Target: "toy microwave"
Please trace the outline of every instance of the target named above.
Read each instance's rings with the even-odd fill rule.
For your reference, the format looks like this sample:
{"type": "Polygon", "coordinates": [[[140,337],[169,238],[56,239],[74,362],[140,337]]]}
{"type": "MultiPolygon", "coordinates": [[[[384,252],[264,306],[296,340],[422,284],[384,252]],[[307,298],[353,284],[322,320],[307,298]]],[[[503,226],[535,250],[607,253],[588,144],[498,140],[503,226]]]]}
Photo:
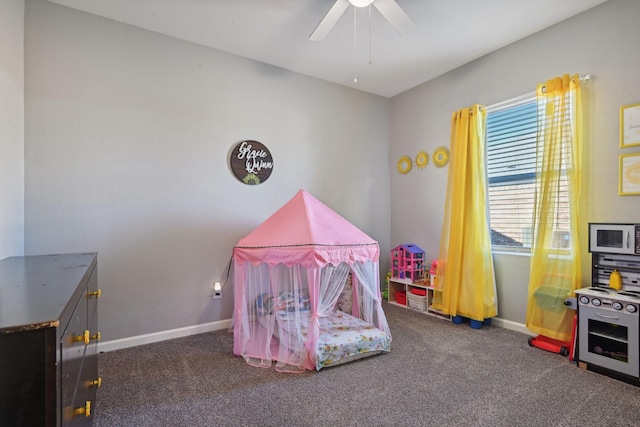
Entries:
{"type": "Polygon", "coordinates": [[[621,254],[640,255],[640,224],[625,224],[603,223],[589,223],[589,251],[592,252],[621,254]]]}

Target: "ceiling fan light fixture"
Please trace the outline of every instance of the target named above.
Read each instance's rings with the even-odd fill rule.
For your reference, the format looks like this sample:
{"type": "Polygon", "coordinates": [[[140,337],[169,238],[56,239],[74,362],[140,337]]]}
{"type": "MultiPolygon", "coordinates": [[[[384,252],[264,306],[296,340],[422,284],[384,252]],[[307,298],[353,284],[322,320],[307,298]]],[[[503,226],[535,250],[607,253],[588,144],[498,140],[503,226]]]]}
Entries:
{"type": "Polygon", "coordinates": [[[360,8],[368,6],[372,3],[373,3],[374,0],[347,0],[354,6],[360,8]]]}
{"type": "Polygon", "coordinates": [[[352,6],[359,8],[370,7],[372,4],[384,18],[390,23],[400,36],[402,36],[415,28],[415,24],[396,2],[396,0],[334,0],[336,1],[312,33],[309,38],[315,41],[322,40],[334,26],[349,7],[352,6]]]}

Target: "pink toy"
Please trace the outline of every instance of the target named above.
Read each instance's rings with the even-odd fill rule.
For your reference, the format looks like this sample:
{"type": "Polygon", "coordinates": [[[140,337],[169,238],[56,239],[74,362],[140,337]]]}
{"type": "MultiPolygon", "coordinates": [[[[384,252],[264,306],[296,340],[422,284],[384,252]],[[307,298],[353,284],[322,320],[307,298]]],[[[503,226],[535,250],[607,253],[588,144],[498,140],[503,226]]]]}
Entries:
{"type": "Polygon", "coordinates": [[[423,250],[414,244],[404,244],[394,248],[391,252],[391,273],[392,277],[411,280],[413,282],[425,279],[425,254],[423,250]]]}

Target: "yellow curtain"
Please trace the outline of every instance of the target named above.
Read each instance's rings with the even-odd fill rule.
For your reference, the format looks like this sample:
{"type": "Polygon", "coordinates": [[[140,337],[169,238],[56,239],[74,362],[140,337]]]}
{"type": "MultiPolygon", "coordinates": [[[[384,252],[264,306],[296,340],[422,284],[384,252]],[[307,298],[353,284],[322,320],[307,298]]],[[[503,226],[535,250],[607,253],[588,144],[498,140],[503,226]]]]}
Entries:
{"type": "Polygon", "coordinates": [[[486,108],[479,105],[475,105],[470,108],[461,109],[452,115],[449,174],[443,226],[435,283],[436,289],[441,292],[440,303],[434,303],[434,308],[453,316],[457,315],[480,321],[493,317],[497,314],[494,273],[487,217],[486,202],[485,146],[486,134],[486,108]]]}
{"type": "Polygon", "coordinates": [[[533,236],[526,325],[529,330],[550,338],[570,342],[572,334],[572,322],[575,311],[566,308],[562,302],[573,295],[573,291],[581,286],[581,251],[583,246],[579,232],[581,221],[579,209],[582,171],[582,98],[579,77],[566,75],[541,83],[537,89],[538,113],[538,148],[536,158],[536,193],[534,205],[533,236]]]}

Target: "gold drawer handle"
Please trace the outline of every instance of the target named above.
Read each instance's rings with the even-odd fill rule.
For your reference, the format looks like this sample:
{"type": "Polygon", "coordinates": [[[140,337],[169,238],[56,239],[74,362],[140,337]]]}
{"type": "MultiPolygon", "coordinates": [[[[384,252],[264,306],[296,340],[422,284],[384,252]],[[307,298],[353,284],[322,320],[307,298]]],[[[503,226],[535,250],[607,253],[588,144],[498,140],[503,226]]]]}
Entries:
{"type": "Polygon", "coordinates": [[[72,411],[72,417],[70,418],[75,418],[76,416],[85,415],[85,417],[90,417],[91,415],[91,401],[86,401],[85,406],[83,407],[77,408],[72,411]]]}
{"type": "Polygon", "coordinates": [[[88,381],[88,386],[91,387],[100,388],[102,384],[102,379],[103,378],[99,377],[98,378],[94,380],[88,381]]]}
{"type": "Polygon", "coordinates": [[[99,290],[88,292],[87,296],[88,295],[90,297],[95,296],[96,298],[100,298],[101,294],[101,289],[97,289],[99,290]]]}
{"type": "Polygon", "coordinates": [[[93,335],[90,335],[90,331],[85,329],[82,334],[83,335],[74,337],[70,340],[73,342],[82,342],[86,345],[88,345],[92,339],[93,340],[100,341],[101,339],[101,333],[99,332],[93,335]]]}
{"type": "Polygon", "coordinates": [[[80,336],[73,337],[71,340],[73,342],[84,342],[85,345],[88,345],[90,341],[90,331],[85,329],[83,332],[84,333],[80,336]]]}

